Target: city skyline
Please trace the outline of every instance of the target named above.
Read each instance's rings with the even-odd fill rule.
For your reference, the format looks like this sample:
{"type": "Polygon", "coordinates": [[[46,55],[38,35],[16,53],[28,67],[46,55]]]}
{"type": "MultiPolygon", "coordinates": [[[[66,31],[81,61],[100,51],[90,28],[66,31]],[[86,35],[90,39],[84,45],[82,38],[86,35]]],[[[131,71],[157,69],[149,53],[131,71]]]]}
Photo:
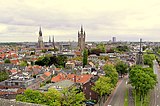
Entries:
{"type": "Polygon", "coordinates": [[[52,0],[48,1],[44,0],[11,0],[13,1],[7,0],[0,0],[0,7],[1,5],[0,14],[1,14],[0,21],[0,35],[1,39],[0,42],[20,42],[18,41],[25,42],[37,42],[39,25],[42,27],[42,31],[45,43],[48,39],[48,35],[49,36],[55,35],[55,41],[77,41],[77,37],[78,31],[82,24],[86,32],[86,41],[107,41],[112,39],[112,37],[116,37],[118,41],[137,41],[141,38],[147,41],[160,41],[160,36],[159,38],[160,32],[160,0],[145,1],[147,0],[134,0],[130,1],[126,0],[120,0],[122,1],[116,0],[111,1],[109,0],[100,0],[102,1],[94,0],[91,1],[87,0],[52,0]]]}

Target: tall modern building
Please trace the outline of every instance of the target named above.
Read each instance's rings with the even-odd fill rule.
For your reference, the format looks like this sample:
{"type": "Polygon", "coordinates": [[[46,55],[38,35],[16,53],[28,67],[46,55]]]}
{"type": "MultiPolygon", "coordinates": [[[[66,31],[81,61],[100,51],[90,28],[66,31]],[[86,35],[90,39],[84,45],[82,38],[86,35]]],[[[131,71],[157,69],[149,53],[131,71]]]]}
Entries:
{"type": "Polygon", "coordinates": [[[81,25],[81,29],[82,30],[78,31],[78,46],[80,51],[83,51],[85,47],[85,39],[86,35],[84,30],[83,32],[83,27],[81,25]]]}
{"type": "Polygon", "coordinates": [[[43,48],[44,46],[42,34],[41,27],[40,27],[39,31],[38,44],[38,48],[43,48]]]}
{"type": "Polygon", "coordinates": [[[115,43],[116,41],[116,37],[112,37],[112,42],[115,43]]]}

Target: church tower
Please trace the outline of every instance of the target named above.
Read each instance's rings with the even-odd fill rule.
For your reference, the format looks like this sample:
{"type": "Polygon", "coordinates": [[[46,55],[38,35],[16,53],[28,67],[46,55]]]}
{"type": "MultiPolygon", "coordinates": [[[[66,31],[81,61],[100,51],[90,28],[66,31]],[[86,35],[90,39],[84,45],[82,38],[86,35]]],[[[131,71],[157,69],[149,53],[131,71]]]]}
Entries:
{"type": "Polygon", "coordinates": [[[54,48],[55,50],[55,45],[54,36],[52,37],[53,41],[52,39],[52,45],[54,48]]]}
{"type": "Polygon", "coordinates": [[[78,31],[78,46],[80,51],[83,51],[85,47],[85,39],[86,35],[84,30],[83,32],[83,28],[81,24],[81,29],[82,30],[78,31]]]}
{"type": "Polygon", "coordinates": [[[43,48],[44,47],[42,34],[41,27],[40,27],[39,31],[38,44],[38,48],[43,48]]]}

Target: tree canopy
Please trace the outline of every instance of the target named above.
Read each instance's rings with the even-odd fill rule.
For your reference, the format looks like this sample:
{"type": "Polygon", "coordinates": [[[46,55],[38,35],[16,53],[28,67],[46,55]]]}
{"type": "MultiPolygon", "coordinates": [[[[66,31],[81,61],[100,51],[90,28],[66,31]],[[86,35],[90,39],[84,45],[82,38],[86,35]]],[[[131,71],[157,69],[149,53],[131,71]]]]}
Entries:
{"type": "Polygon", "coordinates": [[[5,80],[9,78],[9,76],[8,72],[4,71],[6,70],[1,70],[0,73],[0,82],[5,80]]]}
{"type": "Polygon", "coordinates": [[[99,97],[100,102],[99,100],[99,105],[101,105],[102,96],[103,97],[106,95],[110,94],[114,87],[113,83],[112,82],[110,77],[107,77],[103,76],[99,78],[95,83],[95,84],[92,88],[92,90],[99,94],[100,98],[99,97]]]}
{"type": "Polygon", "coordinates": [[[43,65],[49,66],[53,64],[57,67],[64,67],[67,60],[67,57],[65,56],[54,56],[46,55],[48,56],[40,57],[35,63],[36,65],[45,66],[43,65]]]}
{"type": "Polygon", "coordinates": [[[86,64],[87,66],[88,60],[88,51],[85,49],[84,48],[83,55],[83,68],[86,64]]]}
{"type": "Polygon", "coordinates": [[[10,59],[6,59],[5,58],[4,63],[11,63],[10,59]]]}
{"type": "Polygon", "coordinates": [[[128,46],[126,45],[122,45],[124,46],[117,46],[115,49],[115,51],[120,52],[128,52],[129,50],[128,46]]]}
{"type": "Polygon", "coordinates": [[[27,66],[27,64],[28,66],[27,61],[21,61],[20,64],[20,66],[27,66]]]}
{"type": "Polygon", "coordinates": [[[25,102],[33,103],[45,105],[54,106],[82,106],[83,102],[84,102],[85,98],[84,94],[81,92],[76,92],[78,91],[74,88],[69,89],[71,90],[65,89],[61,91],[63,92],[60,92],[56,90],[51,88],[52,89],[50,89],[46,92],[42,92],[35,90],[27,89],[22,96],[22,94],[16,96],[16,101],[20,101],[25,102]]]}
{"type": "Polygon", "coordinates": [[[115,66],[118,73],[121,74],[121,78],[122,76],[122,75],[128,72],[128,65],[122,61],[118,61],[120,62],[117,62],[115,66]]]}
{"type": "Polygon", "coordinates": [[[150,65],[148,66],[153,67],[153,60],[155,59],[155,55],[153,54],[144,54],[143,56],[144,60],[144,64],[146,65],[150,65]]]}
{"type": "Polygon", "coordinates": [[[62,97],[62,105],[65,106],[71,106],[69,105],[73,104],[73,106],[81,106],[82,105],[84,100],[85,100],[85,96],[84,96],[83,92],[78,93],[77,89],[74,87],[69,91],[68,89],[63,89],[62,92],[63,96],[62,97]]]}
{"type": "Polygon", "coordinates": [[[105,76],[110,78],[114,86],[116,86],[116,85],[118,81],[118,74],[115,67],[113,67],[115,66],[111,64],[107,64],[103,66],[103,70],[105,71],[105,76]]]}
{"type": "Polygon", "coordinates": [[[138,95],[139,93],[140,97],[140,100],[144,99],[144,97],[148,94],[149,90],[153,89],[157,82],[157,78],[155,74],[153,73],[153,69],[151,68],[143,68],[140,66],[135,66],[133,67],[132,68],[130,72],[129,77],[129,78],[132,86],[136,88],[135,89],[138,95]]]}
{"type": "Polygon", "coordinates": [[[106,51],[106,46],[102,43],[98,44],[97,44],[96,48],[93,48],[89,50],[88,54],[90,55],[91,54],[95,54],[99,56],[101,52],[102,53],[105,53],[106,51]]]}

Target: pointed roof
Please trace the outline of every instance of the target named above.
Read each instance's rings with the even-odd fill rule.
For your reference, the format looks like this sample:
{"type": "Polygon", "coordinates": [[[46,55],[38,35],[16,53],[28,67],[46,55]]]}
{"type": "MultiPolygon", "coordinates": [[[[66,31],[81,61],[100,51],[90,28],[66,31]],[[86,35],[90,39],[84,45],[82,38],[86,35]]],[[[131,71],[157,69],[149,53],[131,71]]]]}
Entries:
{"type": "Polygon", "coordinates": [[[83,31],[83,26],[81,24],[81,34],[83,31]]]}
{"type": "Polygon", "coordinates": [[[41,25],[39,31],[39,36],[42,36],[41,25]]]}
{"type": "Polygon", "coordinates": [[[86,34],[84,30],[84,36],[86,34]]]}

